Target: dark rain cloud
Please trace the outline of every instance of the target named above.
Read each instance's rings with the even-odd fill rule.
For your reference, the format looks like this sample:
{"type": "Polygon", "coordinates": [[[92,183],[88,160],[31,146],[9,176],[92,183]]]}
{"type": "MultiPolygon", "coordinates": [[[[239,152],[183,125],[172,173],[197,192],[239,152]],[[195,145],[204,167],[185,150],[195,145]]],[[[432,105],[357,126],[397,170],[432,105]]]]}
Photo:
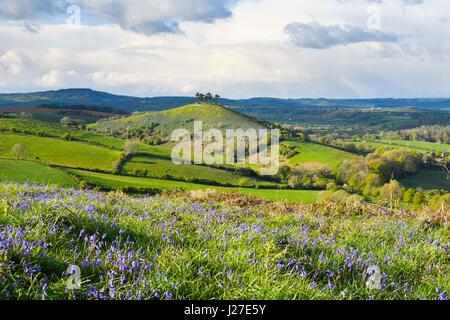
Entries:
{"type": "Polygon", "coordinates": [[[123,29],[150,35],[160,33],[176,33],[180,32],[179,24],[184,21],[197,21],[211,23],[219,19],[226,18],[232,15],[230,7],[239,0],[144,0],[138,1],[132,0],[36,0],[0,0],[0,17],[7,20],[28,21],[44,20],[58,16],[68,15],[67,8],[71,5],[79,5],[82,14],[86,14],[97,19],[102,22],[117,24],[123,29]]]}

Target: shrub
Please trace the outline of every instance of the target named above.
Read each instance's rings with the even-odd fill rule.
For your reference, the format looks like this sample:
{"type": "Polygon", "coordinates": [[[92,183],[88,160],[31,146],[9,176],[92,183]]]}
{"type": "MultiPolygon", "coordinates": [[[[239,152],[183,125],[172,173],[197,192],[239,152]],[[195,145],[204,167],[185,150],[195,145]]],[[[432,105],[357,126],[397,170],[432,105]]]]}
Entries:
{"type": "Polygon", "coordinates": [[[249,186],[249,179],[243,178],[239,180],[238,185],[241,187],[245,187],[249,186]]]}
{"type": "Polygon", "coordinates": [[[122,149],[127,156],[133,155],[138,153],[140,144],[138,140],[127,140],[124,145],[122,149]]]}
{"type": "Polygon", "coordinates": [[[19,143],[20,144],[15,144],[12,148],[11,152],[14,156],[16,159],[16,160],[24,158],[26,155],[26,149],[24,145],[19,143]]]}
{"type": "Polygon", "coordinates": [[[391,205],[392,206],[400,201],[402,197],[402,190],[401,186],[399,182],[395,180],[390,181],[392,182],[386,184],[381,188],[380,192],[380,196],[386,203],[391,205]]]}
{"type": "Polygon", "coordinates": [[[416,205],[420,205],[424,203],[425,202],[425,198],[423,193],[421,192],[416,192],[414,195],[413,200],[413,204],[416,205]]]}
{"type": "Polygon", "coordinates": [[[70,133],[66,133],[63,135],[63,139],[67,141],[71,141],[73,138],[73,137],[70,133]]]}

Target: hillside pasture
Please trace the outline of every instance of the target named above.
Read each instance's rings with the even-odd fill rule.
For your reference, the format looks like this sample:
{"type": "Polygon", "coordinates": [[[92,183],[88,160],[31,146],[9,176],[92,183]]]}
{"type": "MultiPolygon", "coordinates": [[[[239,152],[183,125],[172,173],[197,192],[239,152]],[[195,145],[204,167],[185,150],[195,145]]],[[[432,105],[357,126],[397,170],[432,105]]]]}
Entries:
{"type": "Polygon", "coordinates": [[[385,147],[390,148],[399,148],[404,149],[410,151],[414,151],[422,153],[426,153],[433,152],[441,153],[446,151],[450,151],[450,145],[430,142],[418,141],[394,140],[376,140],[378,141],[355,142],[356,145],[366,145],[370,147],[377,148],[385,147]]]}
{"type": "Polygon", "coordinates": [[[249,188],[241,188],[219,187],[201,184],[184,182],[151,178],[122,176],[77,170],[71,169],[67,171],[81,181],[85,181],[93,186],[98,186],[104,189],[111,190],[116,190],[133,189],[139,191],[144,190],[159,192],[165,190],[186,190],[184,191],[214,189],[224,191],[256,196],[266,200],[277,201],[289,201],[308,204],[316,201],[319,195],[319,191],[297,190],[259,189],[249,188]]]}
{"type": "Polygon", "coordinates": [[[193,131],[195,121],[202,121],[204,131],[213,128],[218,129],[223,131],[227,129],[261,129],[266,127],[263,124],[256,120],[227,108],[219,105],[197,104],[193,104],[177,108],[158,112],[150,112],[114,120],[108,121],[103,121],[87,126],[92,130],[96,131],[103,134],[114,135],[122,135],[127,132],[140,129],[151,130],[153,134],[159,135],[168,141],[173,131],[177,129],[182,128],[193,131]]]}
{"type": "Polygon", "coordinates": [[[175,165],[170,158],[164,158],[153,156],[135,156],[124,165],[123,170],[126,174],[134,175],[138,172],[142,174],[145,170],[147,176],[159,178],[170,177],[175,180],[196,181],[207,181],[221,185],[243,186],[270,185],[272,184],[249,177],[245,177],[230,171],[222,170],[210,167],[190,164],[175,165]]]}
{"type": "Polygon", "coordinates": [[[80,141],[103,146],[114,149],[121,149],[124,144],[124,140],[108,136],[105,136],[79,129],[60,125],[55,123],[50,123],[38,120],[20,119],[14,119],[0,118],[0,131],[11,133],[18,133],[37,136],[42,136],[63,139],[65,135],[70,135],[72,140],[80,141]]]}
{"type": "Polygon", "coordinates": [[[63,171],[49,167],[39,163],[27,161],[0,159],[0,181],[5,182],[25,183],[34,184],[50,184],[65,187],[71,187],[76,186],[76,183],[63,171]]]}
{"type": "Polygon", "coordinates": [[[0,133],[0,157],[12,159],[16,158],[11,152],[14,145],[21,144],[26,148],[26,152],[24,158],[30,160],[36,160],[47,164],[75,168],[82,168],[92,170],[112,171],[112,164],[119,159],[120,155],[119,151],[112,150],[84,143],[70,141],[66,141],[58,139],[22,135],[4,134],[0,133]]]}
{"type": "Polygon", "coordinates": [[[327,165],[332,168],[336,168],[342,161],[349,159],[357,157],[350,153],[333,148],[314,143],[306,142],[302,142],[288,141],[284,143],[289,146],[295,146],[298,154],[293,157],[288,159],[288,164],[294,166],[307,163],[319,163],[327,165]]]}
{"type": "Polygon", "coordinates": [[[93,123],[101,119],[116,115],[115,113],[104,112],[99,110],[88,110],[89,108],[83,110],[84,106],[80,106],[81,109],[74,106],[66,106],[66,108],[59,106],[47,107],[44,105],[40,106],[22,107],[0,107],[0,113],[20,115],[22,113],[30,114],[34,119],[47,122],[58,123],[62,118],[67,116],[71,118],[71,119],[83,121],[85,123],[93,123]]]}
{"type": "Polygon", "coordinates": [[[433,170],[425,169],[421,170],[416,174],[403,179],[402,182],[406,187],[418,188],[434,190],[434,189],[441,190],[441,189],[450,192],[450,180],[448,180],[446,175],[443,171],[437,170],[433,170]]]}

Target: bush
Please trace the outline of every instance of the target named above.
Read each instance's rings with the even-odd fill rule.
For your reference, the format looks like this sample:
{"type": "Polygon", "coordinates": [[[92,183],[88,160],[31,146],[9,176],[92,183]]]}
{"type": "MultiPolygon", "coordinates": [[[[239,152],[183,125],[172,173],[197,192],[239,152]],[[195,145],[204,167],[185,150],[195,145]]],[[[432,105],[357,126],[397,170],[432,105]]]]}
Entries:
{"type": "Polygon", "coordinates": [[[12,148],[11,152],[12,154],[16,159],[16,160],[24,158],[26,155],[26,151],[27,153],[25,146],[22,144],[15,144],[12,148]]]}
{"type": "Polygon", "coordinates": [[[65,133],[63,136],[63,139],[67,141],[69,141],[73,140],[73,136],[69,133],[65,133]]]}
{"type": "Polygon", "coordinates": [[[138,153],[140,144],[138,140],[127,140],[124,145],[122,149],[124,152],[126,156],[128,156],[133,155],[138,153]]]}
{"type": "Polygon", "coordinates": [[[326,187],[327,190],[330,191],[336,191],[338,187],[337,186],[335,182],[329,182],[326,187]]]}
{"type": "Polygon", "coordinates": [[[416,205],[420,205],[424,203],[425,202],[425,198],[423,193],[421,192],[416,192],[414,195],[413,200],[413,204],[416,205]]]}
{"type": "Polygon", "coordinates": [[[250,182],[249,179],[243,178],[239,180],[238,185],[241,187],[245,187],[249,186],[250,182]]]}
{"type": "Polygon", "coordinates": [[[390,181],[392,182],[386,184],[381,188],[380,192],[380,196],[386,203],[391,205],[392,206],[400,201],[402,197],[402,190],[401,186],[399,182],[395,180],[390,181]]]}

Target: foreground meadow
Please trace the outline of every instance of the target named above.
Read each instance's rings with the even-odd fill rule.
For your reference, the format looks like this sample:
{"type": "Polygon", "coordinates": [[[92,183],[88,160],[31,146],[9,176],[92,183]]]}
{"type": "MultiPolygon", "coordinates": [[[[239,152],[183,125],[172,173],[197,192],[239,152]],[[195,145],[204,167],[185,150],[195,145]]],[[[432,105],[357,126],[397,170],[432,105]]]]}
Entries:
{"type": "Polygon", "coordinates": [[[132,197],[122,194],[39,186],[0,184],[0,299],[446,299],[450,289],[450,232],[447,221],[449,211],[427,211],[420,213],[393,212],[382,208],[364,206],[314,205],[292,205],[271,203],[248,197],[209,191],[192,191],[188,194],[182,194],[148,197],[132,197]],[[77,290],[67,288],[67,269],[71,264],[81,268],[81,287],[77,290]],[[368,277],[367,270],[372,266],[379,266],[381,272],[381,289],[369,289],[366,284],[368,277]]]}

